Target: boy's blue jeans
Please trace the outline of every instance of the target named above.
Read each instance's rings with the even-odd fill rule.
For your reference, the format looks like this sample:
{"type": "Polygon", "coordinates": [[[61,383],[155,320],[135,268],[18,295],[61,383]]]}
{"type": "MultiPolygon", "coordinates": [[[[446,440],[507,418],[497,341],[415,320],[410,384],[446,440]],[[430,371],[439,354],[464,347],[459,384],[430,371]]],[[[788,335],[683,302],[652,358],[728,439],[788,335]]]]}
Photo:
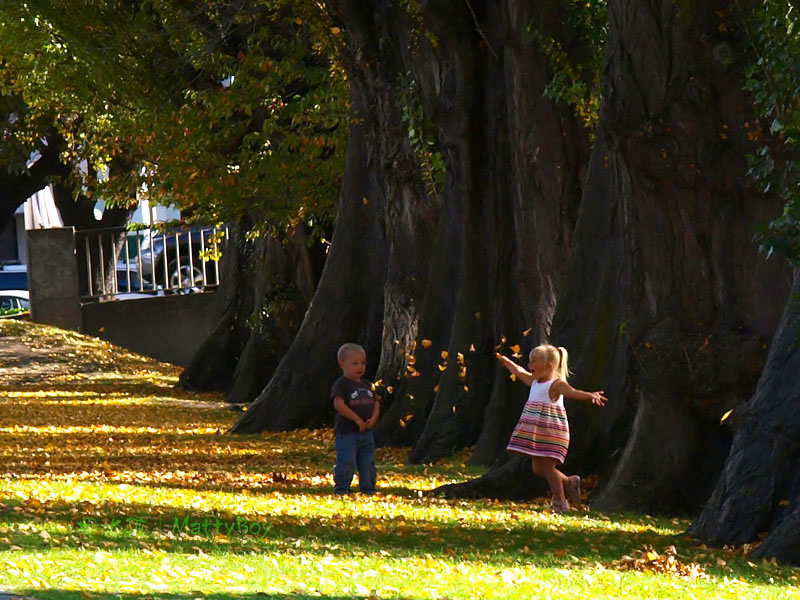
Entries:
{"type": "Polygon", "coordinates": [[[375,445],[372,431],[358,432],[337,432],[335,441],[336,455],[336,464],[334,470],[334,493],[339,494],[349,493],[352,480],[357,468],[359,476],[359,487],[361,492],[370,494],[376,491],[375,445]]]}

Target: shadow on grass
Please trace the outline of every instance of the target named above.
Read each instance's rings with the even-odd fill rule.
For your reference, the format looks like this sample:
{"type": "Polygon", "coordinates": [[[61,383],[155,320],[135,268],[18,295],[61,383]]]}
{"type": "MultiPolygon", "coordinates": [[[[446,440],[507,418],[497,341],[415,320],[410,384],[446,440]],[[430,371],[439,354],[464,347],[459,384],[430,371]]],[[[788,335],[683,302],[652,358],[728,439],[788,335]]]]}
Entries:
{"type": "MultiPolygon", "coordinates": [[[[142,600],[208,600],[302,600],[306,599],[353,600],[353,595],[342,596],[338,595],[333,596],[312,592],[304,593],[300,591],[287,594],[279,593],[208,593],[196,592],[187,594],[154,593],[142,594],[120,593],[102,593],[82,591],[51,589],[45,590],[32,589],[28,590],[21,590],[13,593],[25,596],[29,599],[52,600],[142,600]]],[[[13,598],[10,600],[24,600],[20,598],[13,598]]],[[[0,600],[2,600],[2,593],[0,593],[0,600]]]]}
{"type": "MultiPolygon", "coordinates": [[[[469,513],[453,519],[432,516],[414,518],[399,514],[354,519],[337,513],[335,504],[360,500],[322,499],[335,502],[330,514],[309,516],[245,514],[180,510],[146,504],[129,503],[97,505],[89,513],[85,504],[70,505],[63,502],[30,510],[18,502],[6,501],[0,512],[0,525],[8,528],[0,549],[42,553],[50,549],[82,550],[91,549],[134,551],[147,546],[178,554],[236,554],[266,553],[305,554],[321,558],[330,552],[351,557],[384,551],[396,558],[426,556],[470,562],[475,560],[490,569],[528,562],[544,568],[589,568],[598,563],[614,568],[614,562],[626,555],[635,555],[648,546],[661,552],[674,545],[682,562],[697,561],[698,551],[684,536],[665,534],[655,526],[648,528],[639,516],[582,514],[564,519],[537,508],[526,508],[534,519],[514,521],[471,520],[469,513]],[[40,532],[49,524],[61,525],[44,537],[40,532]]],[[[778,567],[753,568],[744,557],[728,557],[726,569],[719,568],[712,551],[701,561],[708,574],[715,578],[732,577],[768,585],[773,577],[789,577],[778,567]]],[[[446,502],[422,501],[409,504],[409,509],[422,506],[449,507],[446,502]]]]}

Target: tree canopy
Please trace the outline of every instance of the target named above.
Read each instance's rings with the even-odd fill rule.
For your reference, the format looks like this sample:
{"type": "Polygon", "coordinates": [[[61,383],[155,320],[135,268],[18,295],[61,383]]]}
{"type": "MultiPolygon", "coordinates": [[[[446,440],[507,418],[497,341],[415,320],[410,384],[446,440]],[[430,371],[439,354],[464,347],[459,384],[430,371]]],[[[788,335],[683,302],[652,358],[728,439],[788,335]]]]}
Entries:
{"type": "Polygon", "coordinates": [[[4,142],[28,149],[35,147],[45,127],[53,128],[66,142],[61,154],[86,192],[112,204],[129,202],[132,191],[144,189],[152,201],[184,208],[187,213],[211,222],[232,220],[252,209],[268,215],[272,223],[302,220],[330,221],[341,176],[343,134],[348,105],[346,79],[330,58],[338,42],[336,34],[312,2],[70,2],[58,4],[33,0],[0,8],[3,33],[0,49],[5,90],[25,103],[25,126],[4,142]]]}

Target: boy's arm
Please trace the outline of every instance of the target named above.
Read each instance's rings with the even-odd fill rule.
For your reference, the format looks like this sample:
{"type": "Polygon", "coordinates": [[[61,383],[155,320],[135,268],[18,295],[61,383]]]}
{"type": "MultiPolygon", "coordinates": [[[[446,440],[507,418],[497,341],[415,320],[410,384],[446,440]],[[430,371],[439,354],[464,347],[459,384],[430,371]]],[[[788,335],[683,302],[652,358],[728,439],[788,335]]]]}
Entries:
{"type": "Polygon", "coordinates": [[[360,433],[366,430],[366,423],[348,406],[342,396],[334,396],[334,409],[346,418],[354,422],[358,425],[360,433]]]}
{"type": "Polygon", "coordinates": [[[376,397],[373,408],[372,414],[366,423],[366,429],[372,429],[376,425],[380,415],[380,400],[376,397]]]}
{"type": "Polygon", "coordinates": [[[501,365],[511,372],[515,377],[527,385],[531,386],[533,379],[533,375],[515,362],[508,358],[496,352],[495,354],[501,365]]]}
{"type": "Polygon", "coordinates": [[[603,406],[607,401],[603,391],[588,392],[575,389],[565,381],[558,379],[551,385],[551,394],[555,392],[556,398],[559,394],[570,398],[589,401],[599,406],[603,406]]]}

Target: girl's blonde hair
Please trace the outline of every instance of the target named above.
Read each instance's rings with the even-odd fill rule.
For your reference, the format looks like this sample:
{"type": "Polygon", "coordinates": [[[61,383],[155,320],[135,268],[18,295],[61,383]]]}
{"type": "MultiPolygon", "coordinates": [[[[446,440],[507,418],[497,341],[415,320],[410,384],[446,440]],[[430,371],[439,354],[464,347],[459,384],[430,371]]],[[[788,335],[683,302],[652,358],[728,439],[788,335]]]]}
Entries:
{"type": "Polygon", "coordinates": [[[542,344],[532,349],[529,356],[531,358],[535,355],[542,357],[547,362],[555,365],[555,373],[557,377],[566,381],[569,375],[568,364],[568,353],[565,347],[558,347],[548,344],[542,344]]]}

